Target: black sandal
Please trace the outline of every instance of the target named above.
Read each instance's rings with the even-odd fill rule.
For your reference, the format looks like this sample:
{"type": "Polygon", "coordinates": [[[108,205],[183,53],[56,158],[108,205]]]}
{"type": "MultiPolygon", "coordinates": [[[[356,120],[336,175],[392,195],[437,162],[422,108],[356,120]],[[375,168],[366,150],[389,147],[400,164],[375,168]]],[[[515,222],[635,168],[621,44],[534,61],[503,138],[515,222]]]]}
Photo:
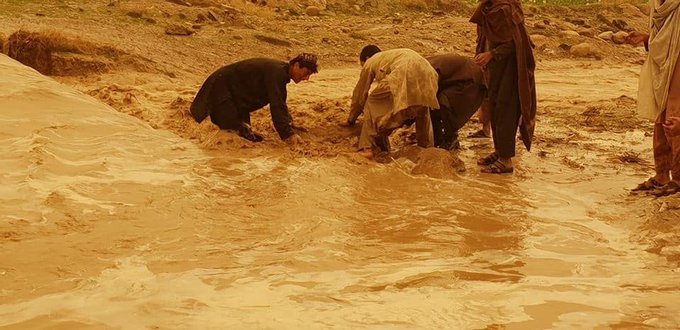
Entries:
{"type": "Polygon", "coordinates": [[[672,195],[680,192],[680,185],[674,181],[670,181],[669,183],[658,189],[652,192],[651,194],[657,197],[660,197],[672,195]]]}
{"type": "Polygon", "coordinates": [[[490,136],[482,130],[479,130],[473,133],[468,134],[468,138],[489,138],[490,136]]]}
{"type": "Polygon", "coordinates": [[[440,148],[449,151],[459,150],[461,149],[461,145],[458,139],[454,139],[453,141],[449,142],[445,142],[438,146],[440,148]]]}
{"type": "Polygon", "coordinates": [[[493,153],[492,153],[483,158],[479,159],[477,162],[478,165],[487,166],[488,166],[496,162],[499,158],[498,154],[495,152],[493,153]]]}
{"type": "Polygon", "coordinates": [[[497,161],[481,169],[482,174],[483,173],[494,174],[507,174],[515,172],[513,167],[508,167],[500,161],[497,161]]]}
{"type": "Polygon", "coordinates": [[[657,180],[653,177],[652,177],[639,184],[634,188],[630,191],[649,191],[657,189],[663,187],[664,185],[662,184],[657,180]]]}

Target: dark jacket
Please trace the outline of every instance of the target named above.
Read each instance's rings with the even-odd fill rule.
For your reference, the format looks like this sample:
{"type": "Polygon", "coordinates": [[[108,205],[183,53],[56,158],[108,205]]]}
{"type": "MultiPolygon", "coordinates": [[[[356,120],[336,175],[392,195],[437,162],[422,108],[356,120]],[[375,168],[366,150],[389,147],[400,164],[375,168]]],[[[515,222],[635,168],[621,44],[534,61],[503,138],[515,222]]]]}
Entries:
{"type": "Polygon", "coordinates": [[[287,94],[286,85],[290,82],[289,63],[277,60],[262,58],[253,58],[230,64],[219,69],[208,77],[197,94],[191,106],[191,112],[195,120],[200,122],[210,115],[214,111],[237,111],[241,114],[246,114],[257,110],[269,104],[273,122],[275,128],[282,139],[288,138],[293,132],[291,125],[292,121],[286,104],[287,94]],[[220,104],[230,103],[237,109],[229,109],[229,107],[220,107],[220,104]]]}
{"type": "Polygon", "coordinates": [[[471,81],[477,85],[484,85],[484,80],[483,73],[473,59],[466,57],[453,54],[443,54],[426,57],[427,59],[439,75],[439,91],[443,90],[453,85],[471,81]]]}

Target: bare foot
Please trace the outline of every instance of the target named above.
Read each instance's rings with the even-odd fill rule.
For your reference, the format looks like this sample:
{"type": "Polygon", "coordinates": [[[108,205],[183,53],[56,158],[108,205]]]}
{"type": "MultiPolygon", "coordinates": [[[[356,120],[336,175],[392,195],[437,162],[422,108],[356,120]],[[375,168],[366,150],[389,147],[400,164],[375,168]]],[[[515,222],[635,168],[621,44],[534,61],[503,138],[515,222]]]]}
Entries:
{"type": "Polygon", "coordinates": [[[358,154],[359,153],[362,156],[368,159],[372,159],[373,157],[373,152],[370,148],[366,148],[366,149],[359,150],[358,154]]]}

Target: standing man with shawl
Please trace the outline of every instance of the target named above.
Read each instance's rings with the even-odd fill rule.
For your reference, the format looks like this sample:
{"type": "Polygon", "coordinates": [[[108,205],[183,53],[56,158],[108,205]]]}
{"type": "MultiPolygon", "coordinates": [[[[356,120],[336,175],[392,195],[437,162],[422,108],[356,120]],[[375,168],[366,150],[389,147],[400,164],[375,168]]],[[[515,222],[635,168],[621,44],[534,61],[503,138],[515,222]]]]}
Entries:
{"type": "Polygon", "coordinates": [[[481,171],[485,173],[512,173],[514,169],[512,159],[515,155],[515,143],[518,126],[525,146],[529,151],[534,132],[536,111],[536,96],[534,75],[535,65],[531,41],[524,25],[524,16],[519,0],[481,0],[470,21],[477,25],[478,37],[477,54],[474,61],[484,70],[488,70],[489,76],[488,88],[494,146],[494,152],[478,161],[479,165],[485,166],[481,171]]]}
{"type": "Polygon", "coordinates": [[[638,107],[638,114],[642,117],[655,121],[653,143],[653,148],[656,174],[632,190],[637,191],[650,191],[657,196],[663,196],[680,192],[680,136],[674,135],[680,116],[680,66],[678,62],[680,51],[680,0],[650,0],[652,7],[650,14],[650,35],[634,31],[627,37],[627,42],[634,45],[644,43],[648,51],[648,56],[642,68],[639,80],[638,107]]]}

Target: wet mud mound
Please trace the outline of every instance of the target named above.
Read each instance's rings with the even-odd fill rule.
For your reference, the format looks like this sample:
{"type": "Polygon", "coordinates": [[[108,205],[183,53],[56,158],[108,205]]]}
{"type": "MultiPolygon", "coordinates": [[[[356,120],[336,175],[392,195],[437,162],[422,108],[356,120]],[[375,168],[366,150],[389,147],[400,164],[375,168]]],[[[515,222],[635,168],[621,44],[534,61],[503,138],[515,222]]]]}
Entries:
{"type": "Polygon", "coordinates": [[[38,34],[22,31],[18,31],[10,36],[7,43],[8,47],[7,51],[8,55],[25,65],[32,67],[42,74],[49,75],[53,74],[53,67],[52,56],[53,48],[48,39],[42,37],[38,34]]]}
{"type": "MultiPolygon", "coordinates": [[[[345,153],[354,151],[361,128],[360,124],[350,127],[344,127],[340,125],[348,115],[343,111],[345,100],[335,100],[331,99],[305,104],[293,103],[289,105],[289,110],[294,119],[293,124],[294,131],[303,138],[303,144],[292,150],[295,154],[308,157],[333,157],[345,153]]],[[[251,113],[251,122],[253,130],[264,136],[264,142],[254,143],[246,140],[238,136],[235,132],[220,130],[208,118],[201,123],[197,123],[190,114],[189,110],[192,100],[191,91],[187,90],[182,95],[178,96],[166,106],[166,117],[160,125],[185,138],[195,141],[204,148],[221,150],[258,149],[262,152],[270,152],[276,149],[287,149],[284,142],[280,139],[273,126],[269,109],[265,108],[251,113]]]]}
{"type": "MultiPolygon", "coordinates": [[[[133,92],[134,96],[125,97],[123,92],[110,87],[105,90],[92,91],[91,95],[103,100],[117,109],[124,108],[124,112],[132,115],[151,123],[151,127],[162,127],[196,143],[203,148],[214,150],[231,151],[247,149],[259,154],[266,154],[278,151],[285,151],[290,149],[279,137],[273,126],[270,112],[267,107],[251,113],[251,127],[264,137],[264,142],[255,143],[245,140],[232,131],[221,130],[208,119],[200,123],[196,122],[188,111],[193,99],[193,90],[185,90],[173,100],[167,103],[163,111],[163,115],[154,117],[143,111],[137,99],[143,100],[146,96],[133,92]]],[[[362,125],[361,120],[351,127],[342,126],[347,117],[347,97],[311,101],[296,99],[289,103],[289,110],[293,119],[293,129],[303,140],[302,144],[291,149],[293,155],[311,158],[326,158],[349,154],[350,161],[362,164],[366,163],[365,159],[352,157],[357,150],[357,145],[362,125]]],[[[462,165],[458,158],[442,150],[428,150],[420,156],[422,148],[416,146],[415,127],[405,126],[396,130],[390,137],[392,152],[384,162],[397,158],[407,158],[414,163],[422,162],[418,174],[424,174],[439,178],[449,178],[451,173],[457,173],[462,165]]]]}
{"type": "Polygon", "coordinates": [[[677,194],[648,201],[640,202],[639,199],[631,199],[631,203],[635,203],[642,204],[639,209],[644,210],[646,221],[637,227],[635,234],[631,237],[635,240],[648,246],[646,251],[666,259],[668,263],[676,267],[680,267],[680,201],[677,194]]]}
{"type": "Polygon", "coordinates": [[[57,32],[34,32],[19,30],[8,37],[2,49],[7,55],[45,75],[56,76],[85,76],[91,74],[100,74],[110,71],[114,68],[123,68],[128,67],[141,72],[155,72],[153,63],[138,56],[133,56],[110,46],[100,45],[73,37],[69,37],[57,32]]]}
{"type": "Polygon", "coordinates": [[[456,155],[446,150],[435,148],[431,148],[423,149],[416,146],[410,146],[404,149],[406,153],[410,154],[409,158],[413,158],[415,155],[415,162],[416,164],[411,171],[411,174],[418,175],[425,175],[433,178],[446,179],[456,179],[460,173],[465,172],[465,165],[461,159],[456,155]]]}

